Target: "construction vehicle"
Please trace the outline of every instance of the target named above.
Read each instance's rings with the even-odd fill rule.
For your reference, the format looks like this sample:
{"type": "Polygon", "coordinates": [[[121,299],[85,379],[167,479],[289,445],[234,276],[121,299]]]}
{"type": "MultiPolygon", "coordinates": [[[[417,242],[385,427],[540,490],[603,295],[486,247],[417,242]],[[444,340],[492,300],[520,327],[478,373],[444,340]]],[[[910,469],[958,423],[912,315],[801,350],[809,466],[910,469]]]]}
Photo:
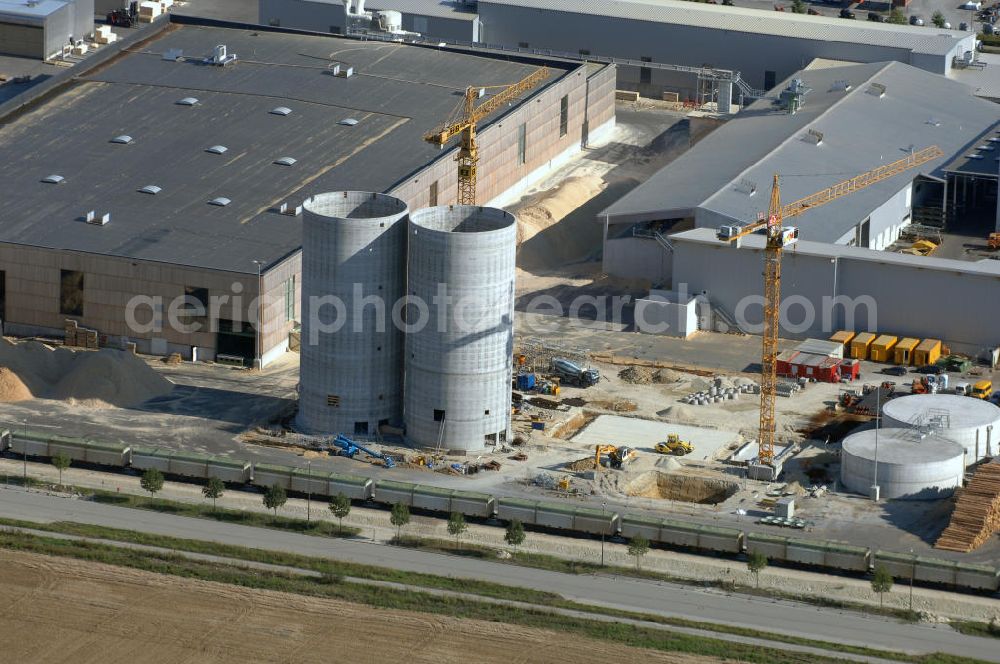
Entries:
{"type": "Polygon", "coordinates": [[[993,388],[991,380],[983,380],[975,383],[972,387],[969,396],[980,399],[988,400],[992,394],[993,388]]]}
{"type": "Polygon", "coordinates": [[[600,460],[602,455],[608,455],[608,466],[615,469],[620,469],[626,463],[632,460],[637,456],[634,450],[628,447],[620,447],[612,445],[595,445],[595,470],[602,470],[600,460]]]}
{"type": "Polygon", "coordinates": [[[682,456],[690,453],[694,451],[694,447],[690,442],[681,440],[678,434],[668,434],[667,440],[656,444],[655,451],[662,454],[671,454],[677,456],[682,456]]]}
{"type": "Polygon", "coordinates": [[[930,241],[921,239],[913,243],[910,248],[901,249],[898,253],[921,256],[929,256],[937,250],[938,244],[930,241]]]}
{"type": "Polygon", "coordinates": [[[550,370],[559,378],[562,383],[583,387],[587,387],[598,384],[601,376],[597,370],[590,368],[583,368],[567,359],[563,358],[552,358],[550,366],[550,370]]]}
{"type": "Polygon", "coordinates": [[[927,376],[913,378],[911,389],[911,394],[928,394],[931,390],[927,376]]]}
{"type": "Polygon", "coordinates": [[[762,465],[773,465],[775,433],[775,404],[777,393],[776,365],[778,350],[780,297],[781,293],[781,261],[784,248],[796,242],[799,235],[798,228],[783,225],[784,220],[801,215],[809,210],[860,190],[943,156],[942,150],[935,145],[915,152],[904,158],[882,166],[783,206],[780,197],[779,174],[774,175],[768,213],[757,221],[741,226],[722,226],[718,232],[718,238],[729,243],[763,230],[766,235],[764,257],[764,327],[762,337],[762,350],[761,395],[758,460],[762,465]]]}
{"type": "Polygon", "coordinates": [[[1000,232],[996,232],[990,234],[988,238],[988,248],[993,251],[1000,250],[1000,232]]]}
{"type": "Polygon", "coordinates": [[[357,443],[341,434],[338,434],[330,443],[331,447],[335,449],[339,455],[353,459],[358,452],[362,452],[374,459],[381,460],[386,468],[395,468],[395,462],[392,457],[381,452],[377,452],[357,443]]]}
{"type": "Polygon", "coordinates": [[[456,160],[458,164],[458,195],[457,204],[462,205],[476,205],[477,168],[479,155],[476,134],[476,125],[492,113],[539,84],[549,76],[549,69],[541,66],[531,74],[515,84],[503,86],[470,86],[466,88],[463,101],[459,108],[447,122],[432,132],[425,135],[424,140],[442,148],[453,136],[461,135],[459,151],[456,160]],[[486,90],[499,88],[502,90],[478,106],[475,105],[476,100],[484,95],[486,90]]]}
{"type": "Polygon", "coordinates": [[[562,478],[557,481],[557,487],[561,490],[565,491],[569,491],[571,486],[571,481],[568,476],[562,478]]]}

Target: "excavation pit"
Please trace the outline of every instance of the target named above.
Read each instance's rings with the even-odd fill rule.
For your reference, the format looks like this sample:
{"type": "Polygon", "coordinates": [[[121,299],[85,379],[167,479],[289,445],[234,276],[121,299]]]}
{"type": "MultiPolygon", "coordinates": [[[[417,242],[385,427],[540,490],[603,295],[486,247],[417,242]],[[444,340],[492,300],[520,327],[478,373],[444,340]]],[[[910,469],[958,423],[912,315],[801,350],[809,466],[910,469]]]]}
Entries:
{"type": "Polygon", "coordinates": [[[718,504],[735,494],[738,489],[738,484],[724,480],[674,473],[664,473],[657,471],[650,471],[637,477],[626,485],[626,492],[629,496],[661,499],[702,504],[718,504]]]}

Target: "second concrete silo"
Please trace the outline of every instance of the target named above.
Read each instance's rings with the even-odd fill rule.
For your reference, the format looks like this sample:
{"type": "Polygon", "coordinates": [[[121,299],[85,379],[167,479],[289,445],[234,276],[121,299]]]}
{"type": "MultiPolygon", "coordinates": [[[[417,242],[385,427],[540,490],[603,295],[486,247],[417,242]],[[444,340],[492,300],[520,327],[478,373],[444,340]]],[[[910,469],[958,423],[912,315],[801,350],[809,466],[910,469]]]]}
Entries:
{"type": "Polygon", "coordinates": [[[512,215],[499,209],[470,206],[424,208],[412,214],[408,225],[408,296],[414,300],[407,305],[404,417],[407,439],[414,445],[467,452],[506,441],[510,431],[511,371],[517,223],[512,215]]]}
{"type": "Polygon", "coordinates": [[[406,235],[407,204],[397,198],[377,193],[350,191],[319,194],[304,202],[302,265],[302,316],[298,429],[311,434],[331,435],[339,433],[350,435],[375,434],[380,424],[399,424],[402,415],[403,333],[392,323],[391,308],[405,293],[406,235]]]}

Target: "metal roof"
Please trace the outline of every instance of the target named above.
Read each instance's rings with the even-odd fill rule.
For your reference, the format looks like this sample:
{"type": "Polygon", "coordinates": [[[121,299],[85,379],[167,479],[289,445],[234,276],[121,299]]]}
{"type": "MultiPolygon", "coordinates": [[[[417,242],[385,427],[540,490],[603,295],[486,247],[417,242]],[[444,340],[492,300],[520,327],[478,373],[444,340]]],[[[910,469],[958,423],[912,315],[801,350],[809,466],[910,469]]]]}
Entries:
{"type": "Polygon", "coordinates": [[[1000,179],[1000,121],[989,128],[975,140],[969,149],[963,151],[943,167],[944,171],[958,174],[979,176],[994,179],[1000,179]]]}
{"type": "MultiPolygon", "coordinates": [[[[404,14],[442,18],[464,21],[474,21],[479,15],[467,5],[455,1],[439,0],[366,0],[365,11],[394,10],[404,14]]],[[[333,5],[342,12],[343,0],[301,0],[299,1],[333,5]]]]}
{"type": "MultiPolygon", "coordinates": [[[[275,263],[301,246],[301,219],[270,211],[285,201],[294,207],[315,193],[340,190],[388,191],[433,160],[447,157],[421,137],[453,112],[465,83],[504,84],[524,78],[535,66],[501,59],[399,44],[360,41],[334,37],[216,27],[184,26],[171,30],[86,75],[36,108],[0,126],[0,197],[18,204],[0,207],[0,242],[95,253],[251,274],[256,271],[253,259],[275,263]],[[224,44],[241,59],[228,67],[205,67],[199,60],[217,44],[224,44]],[[325,74],[331,59],[355,66],[355,76],[345,79],[325,74]],[[113,223],[100,227],[81,221],[89,210],[112,213],[113,223]],[[133,131],[137,139],[128,146],[109,144],[110,138],[133,131]],[[162,52],[181,48],[189,61],[163,61],[162,52]],[[54,172],[66,177],[58,188],[39,181],[54,172]],[[190,94],[200,99],[196,107],[179,106],[174,102],[190,94]],[[224,208],[205,204],[222,194],[233,200],[224,208]],[[220,144],[230,146],[224,155],[207,154],[205,147],[220,144]],[[150,183],[163,188],[156,196],[135,193],[150,183]],[[288,117],[272,115],[269,111],[282,104],[294,110],[288,117]],[[295,167],[283,167],[273,162],[286,155],[295,155],[295,167]],[[345,116],[360,120],[354,128],[337,124],[345,116]]],[[[553,63],[550,81],[577,65],[553,63]]]]}
{"type": "Polygon", "coordinates": [[[793,116],[772,105],[773,99],[758,100],[599,215],[619,223],[683,217],[712,218],[711,225],[751,222],[767,209],[772,175],[781,175],[782,199],[788,203],[874,167],[903,157],[909,149],[938,145],[946,156],[903,175],[899,175],[809,212],[795,220],[805,239],[833,243],[899,191],[919,173],[940,174],[943,161],[975,144],[985,130],[996,123],[997,107],[993,103],[971,96],[964,85],[896,61],[799,71],[779,87],[783,89],[792,78],[802,78],[810,89],[801,110],[793,116]],[[872,82],[887,87],[882,97],[870,93],[872,82]],[[821,145],[810,139],[809,130],[823,133],[821,145]],[[850,81],[851,90],[838,89],[837,81],[850,81]]]}
{"type": "Polygon", "coordinates": [[[853,43],[906,49],[917,53],[943,55],[949,54],[960,40],[974,37],[971,33],[933,28],[840,19],[833,17],[770,11],[676,0],[480,0],[480,5],[506,5],[618,18],[639,21],[676,24],[735,32],[762,34],[823,41],[853,43]]]}
{"type": "Polygon", "coordinates": [[[25,0],[0,0],[0,22],[33,25],[41,25],[46,17],[62,9],[71,2],[64,0],[33,0],[29,3],[25,0]]]}

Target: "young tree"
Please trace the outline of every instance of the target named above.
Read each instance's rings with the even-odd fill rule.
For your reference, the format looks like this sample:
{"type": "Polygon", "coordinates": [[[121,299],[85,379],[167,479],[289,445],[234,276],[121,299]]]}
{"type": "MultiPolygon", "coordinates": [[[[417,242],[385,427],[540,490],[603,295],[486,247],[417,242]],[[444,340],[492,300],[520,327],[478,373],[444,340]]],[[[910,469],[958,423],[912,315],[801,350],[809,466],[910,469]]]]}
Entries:
{"type": "Polygon", "coordinates": [[[905,13],[899,8],[893,8],[890,12],[888,20],[889,23],[894,24],[904,25],[908,22],[905,13]]]}
{"type": "Polygon", "coordinates": [[[70,467],[71,463],[71,458],[63,452],[58,452],[52,457],[51,461],[52,465],[57,468],[59,475],[59,485],[62,486],[62,474],[64,470],[70,467]]]}
{"type": "Polygon", "coordinates": [[[340,492],[337,496],[332,497],[328,506],[330,511],[339,521],[339,532],[343,532],[342,523],[343,519],[349,515],[351,508],[351,500],[344,494],[340,492]]]}
{"type": "Polygon", "coordinates": [[[151,499],[154,498],[156,493],[163,489],[164,482],[164,478],[162,473],[156,468],[150,468],[145,471],[141,477],[140,481],[140,485],[142,489],[150,493],[151,499]]]}
{"type": "Polygon", "coordinates": [[[447,527],[449,534],[455,537],[457,543],[461,535],[467,530],[468,526],[462,513],[454,512],[449,517],[447,527]]]}
{"type": "Polygon", "coordinates": [[[650,545],[648,540],[641,535],[637,535],[631,539],[628,548],[628,554],[635,557],[636,561],[636,570],[640,569],[640,562],[642,557],[649,551],[650,545]]]}
{"type": "Polygon", "coordinates": [[[805,14],[807,11],[807,6],[804,0],[792,0],[791,9],[793,13],[801,14],[805,14]]]}
{"type": "Polygon", "coordinates": [[[268,509],[272,509],[276,519],[277,513],[277,509],[283,506],[287,501],[287,495],[285,489],[280,485],[275,483],[266,490],[263,497],[263,504],[268,509]]]}
{"type": "Polygon", "coordinates": [[[202,490],[204,497],[213,500],[213,512],[216,508],[217,499],[223,496],[225,485],[218,477],[213,476],[208,479],[208,481],[202,490]]]}
{"type": "Polygon", "coordinates": [[[747,564],[748,571],[754,576],[755,582],[755,586],[759,588],[759,573],[768,566],[768,559],[762,552],[754,551],[748,555],[747,564]]]}
{"type": "Polygon", "coordinates": [[[392,506],[391,511],[390,521],[392,525],[397,527],[397,540],[401,538],[401,529],[410,522],[410,513],[408,507],[402,503],[397,502],[392,506]]]}
{"type": "Polygon", "coordinates": [[[518,520],[515,519],[510,521],[506,529],[504,538],[507,544],[515,548],[519,546],[524,542],[526,535],[522,523],[518,520]]]}
{"type": "Polygon", "coordinates": [[[944,28],[946,21],[945,17],[941,11],[935,11],[932,16],[931,20],[934,26],[940,28],[944,28]]]}
{"type": "Polygon", "coordinates": [[[879,565],[875,568],[871,583],[872,590],[879,595],[880,603],[880,609],[883,605],[883,601],[884,593],[890,592],[893,586],[894,580],[892,576],[884,566],[879,565]]]}

